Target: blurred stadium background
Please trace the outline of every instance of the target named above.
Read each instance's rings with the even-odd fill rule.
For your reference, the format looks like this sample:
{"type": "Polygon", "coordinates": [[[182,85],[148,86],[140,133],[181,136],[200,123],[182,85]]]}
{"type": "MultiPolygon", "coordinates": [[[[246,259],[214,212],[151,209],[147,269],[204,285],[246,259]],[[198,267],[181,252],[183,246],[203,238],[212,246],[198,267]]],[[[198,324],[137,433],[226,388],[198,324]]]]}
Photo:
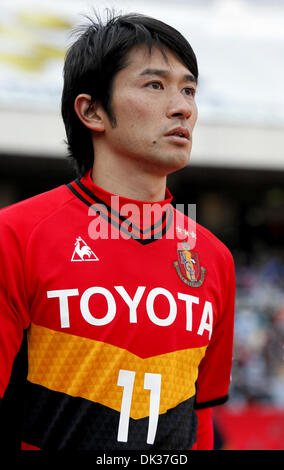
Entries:
{"type": "Polygon", "coordinates": [[[169,186],[174,196],[174,203],[197,203],[197,221],[215,233],[232,251],[236,263],[237,284],[234,359],[229,403],[214,409],[215,449],[284,450],[284,143],[284,0],[153,0],[115,1],[51,0],[47,3],[33,0],[1,0],[0,9],[0,206],[3,207],[71,180],[75,175],[66,157],[65,136],[60,114],[60,102],[62,86],[62,67],[65,50],[71,42],[70,29],[84,21],[82,14],[92,14],[93,7],[103,14],[104,8],[114,8],[119,12],[137,11],[160,18],[180,30],[189,40],[198,57],[200,78],[197,100],[199,107],[199,120],[195,133],[191,163],[185,170],[170,176],[169,186]]]}

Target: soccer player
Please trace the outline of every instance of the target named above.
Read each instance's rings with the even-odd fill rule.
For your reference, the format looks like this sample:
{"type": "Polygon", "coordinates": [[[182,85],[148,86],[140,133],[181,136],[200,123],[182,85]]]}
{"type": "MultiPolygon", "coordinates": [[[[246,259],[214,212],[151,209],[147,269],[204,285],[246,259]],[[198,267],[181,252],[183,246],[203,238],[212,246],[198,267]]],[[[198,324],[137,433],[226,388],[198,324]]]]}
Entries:
{"type": "Polygon", "coordinates": [[[167,175],[184,167],[189,163],[194,128],[197,118],[196,92],[198,77],[196,57],[189,43],[178,31],[158,20],[137,14],[128,14],[90,22],[70,48],[65,59],[62,112],[70,155],[76,163],[78,178],[70,183],[1,210],[0,257],[0,393],[2,398],[8,386],[14,361],[23,339],[27,334],[28,366],[22,434],[22,449],[64,450],[184,450],[213,448],[212,407],[227,401],[232,358],[235,277],[233,259],[228,249],[211,233],[172,205],[172,197],[166,185],[167,175]]]}

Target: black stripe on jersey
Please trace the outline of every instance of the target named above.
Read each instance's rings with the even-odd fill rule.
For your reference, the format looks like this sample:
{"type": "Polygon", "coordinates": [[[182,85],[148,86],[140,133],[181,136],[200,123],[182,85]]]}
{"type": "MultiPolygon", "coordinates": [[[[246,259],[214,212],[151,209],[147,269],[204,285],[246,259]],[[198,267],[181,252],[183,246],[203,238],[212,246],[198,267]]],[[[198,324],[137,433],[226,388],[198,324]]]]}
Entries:
{"type": "MultiPolygon", "coordinates": [[[[96,196],[81,182],[79,178],[75,180],[75,182],[80,188],[83,191],[91,198],[96,202],[105,206],[108,210],[111,215],[114,215],[123,222],[128,221],[128,219],[112,208],[102,200],[96,196]]],[[[134,224],[131,224],[133,229],[137,230],[141,235],[145,235],[147,233],[152,231],[156,228],[162,225],[165,220],[167,216],[167,212],[168,208],[164,211],[164,213],[160,220],[159,220],[154,224],[148,228],[144,230],[142,230],[134,224]]]]}
{"type": "MultiPolygon", "coordinates": [[[[135,240],[144,245],[151,243],[162,238],[169,228],[172,222],[173,214],[171,206],[169,205],[163,216],[160,221],[164,223],[166,217],[168,216],[166,222],[160,231],[147,238],[141,238],[133,233],[129,231],[122,225],[118,223],[109,215],[103,213],[98,206],[97,212],[109,223],[116,227],[117,229],[122,231],[130,237],[135,240]]],[[[86,199],[75,189],[71,183],[68,183],[66,186],[70,189],[72,193],[88,206],[88,207],[92,207],[95,212],[96,210],[95,203],[92,203],[86,199]]],[[[111,210],[104,202],[98,199],[99,203],[111,210]]],[[[119,219],[124,222],[128,220],[126,217],[120,216],[119,219]]],[[[152,225],[151,230],[156,229],[159,223],[152,225]]],[[[144,231],[139,230],[140,234],[144,234],[150,230],[148,229],[144,231]]],[[[94,195],[91,196],[94,198],[94,195]]]]}
{"type": "MultiPolygon", "coordinates": [[[[129,221],[128,219],[112,208],[102,200],[95,195],[83,184],[79,178],[75,180],[75,182],[81,190],[85,192],[90,198],[94,200],[94,202],[106,207],[112,218],[114,215],[121,223],[129,221]]],[[[159,220],[154,224],[148,228],[144,230],[142,230],[138,227],[135,224],[131,223],[131,228],[135,230],[140,234],[137,238],[140,238],[141,234],[143,237],[149,232],[151,232],[163,225],[165,221],[168,214],[168,207],[162,216],[160,220],[159,220]]],[[[127,230],[126,233],[130,233],[127,230]]]]}
{"type": "Polygon", "coordinates": [[[153,445],[147,444],[147,438],[149,418],[135,419],[129,418],[128,442],[118,442],[117,437],[120,413],[103,405],[78,397],[72,397],[63,393],[50,390],[42,386],[28,382],[26,395],[27,399],[26,414],[23,438],[23,442],[45,450],[146,450],[190,450],[196,440],[197,418],[193,408],[194,402],[194,396],[159,416],[155,441],[153,445]]]}
{"type": "Polygon", "coordinates": [[[198,403],[195,402],[194,407],[196,410],[215,406],[223,404],[227,402],[229,398],[229,395],[225,395],[225,396],[215,399],[211,400],[206,402],[198,403]]]}
{"type": "MultiPolygon", "coordinates": [[[[144,245],[145,245],[160,239],[167,231],[172,221],[173,216],[171,207],[169,207],[169,216],[167,222],[162,229],[151,236],[147,238],[139,238],[141,237],[130,231],[128,231],[126,227],[118,223],[112,218],[108,215],[101,212],[100,208],[97,208],[97,211],[100,215],[103,218],[109,223],[116,227],[118,230],[122,231],[130,237],[144,245]]],[[[95,205],[91,205],[93,210],[96,212],[96,208],[95,205]]]]}

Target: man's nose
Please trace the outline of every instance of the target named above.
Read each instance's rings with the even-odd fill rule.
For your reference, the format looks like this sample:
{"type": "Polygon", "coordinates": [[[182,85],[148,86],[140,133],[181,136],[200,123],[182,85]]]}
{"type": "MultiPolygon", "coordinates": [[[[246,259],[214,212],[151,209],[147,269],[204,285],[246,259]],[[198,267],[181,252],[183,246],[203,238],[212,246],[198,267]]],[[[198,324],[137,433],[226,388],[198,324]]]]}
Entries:
{"type": "Polygon", "coordinates": [[[179,94],[172,98],[169,106],[167,112],[167,117],[172,119],[173,118],[183,119],[186,120],[190,118],[192,114],[193,108],[193,104],[186,100],[183,96],[179,94]]]}

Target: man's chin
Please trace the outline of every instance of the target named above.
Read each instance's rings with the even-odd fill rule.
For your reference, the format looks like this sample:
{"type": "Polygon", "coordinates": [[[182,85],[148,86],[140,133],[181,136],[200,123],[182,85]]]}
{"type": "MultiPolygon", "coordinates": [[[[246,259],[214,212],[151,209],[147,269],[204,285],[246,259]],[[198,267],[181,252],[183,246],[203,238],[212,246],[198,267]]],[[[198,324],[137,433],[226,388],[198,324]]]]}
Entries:
{"type": "Polygon", "coordinates": [[[181,152],[179,148],[177,151],[169,153],[165,151],[158,154],[148,154],[147,159],[140,159],[140,166],[143,167],[146,163],[145,170],[148,166],[148,171],[153,174],[156,174],[161,176],[165,176],[172,173],[177,171],[185,167],[189,164],[190,158],[190,152],[181,152]],[[144,160],[144,165],[142,164],[144,160]]]}
{"type": "Polygon", "coordinates": [[[171,173],[179,170],[186,167],[189,163],[190,159],[190,154],[188,153],[183,155],[177,153],[173,158],[169,158],[165,163],[165,166],[167,166],[169,170],[169,173],[171,173]]]}

